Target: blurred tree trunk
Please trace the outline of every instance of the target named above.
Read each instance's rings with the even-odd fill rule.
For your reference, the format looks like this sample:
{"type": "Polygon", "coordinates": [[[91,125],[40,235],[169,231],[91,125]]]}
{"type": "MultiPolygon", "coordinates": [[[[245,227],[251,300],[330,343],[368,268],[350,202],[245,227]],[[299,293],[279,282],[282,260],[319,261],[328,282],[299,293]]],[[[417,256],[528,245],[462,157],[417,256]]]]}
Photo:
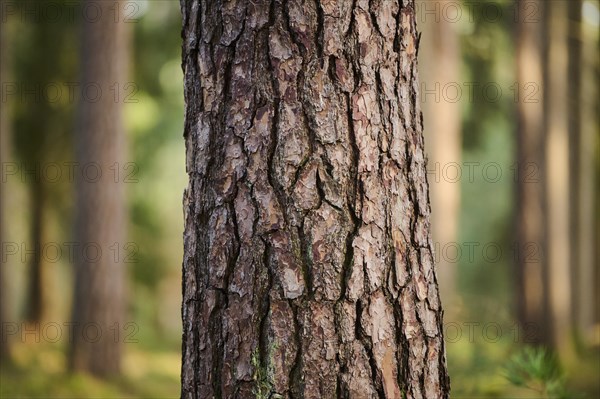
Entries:
{"type": "Polygon", "coordinates": [[[596,170],[594,149],[599,147],[594,138],[598,128],[597,109],[597,94],[598,81],[588,64],[598,65],[597,40],[586,36],[582,20],[582,0],[571,0],[569,5],[569,99],[570,175],[571,188],[570,193],[571,242],[572,292],[572,312],[579,337],[589,344],[594,335],[594,325],[597,321],[595,305],[597,298],[595,293],[597,285],[596,274],[599,261],[594,257],[595,227],[596,220],[594,206],[596,194],[594,187],[596,170]]]}
{"type": "Polygon", "coordinates": [[[307,397],[400,398],[403,391],[407,398],[447,398],[449,389],[442,332],[442,314],[434,269],[429,222],[430,213],[417,80],[417,36],[413,1],[306,2],[302,1],[215,2],[183,0],[183,65],[185,78],[187,170],[190,182],[184,196],[185,218],[183,280],[183,331],[182,398],[307,397]]]}
{"type": "Polygon", "coordinates": [[[126,221],[123,184],[121,177],[115,182],[115,167],[122,171],[125,153],[125,141],[122,117],[122,98],[115,99],[114,84],[121,89],[125,86],[128,43],[127,29],[121,14],[115,22],[115,7],[123,10],[123,2],[95,2],[95,7],[100,8],[102,17],[98,19],[83,21],[81,65],[82,71],[82,88],[96,83],[103,91],[98,101],[87,100],[83,97],[79,105],[76,137],[76,158],[82,170],[89,167],[89,173],[77,173],[76,190],[75,241],[77,242],[75,268],[76,277],[73,310],[73,320],[76,324],[70,359],[72,369],[88,371],[100,375],[118,373],[120,364],[123,338],[117,334],[123,331],[125,283],[125,271],[122,262],[123,254],[114,248],[122,249],[124,245],[126,221]],[[95,343],[97,328],[102,334],[95,343]],[[94,322],[97,327],[86,331],[94,322]],[[97,256],[94,248],[101,249],[97,256]],[[99,170],[101,177],[95,179],[99,170]]]}
{"type": "Polygon", "coordinates": [[[579,329],[582,312],[586,313],[586,308],[592,305],[591,298],[588,304],[579,302],[580,295],[585,294],[586,284],[581,285],[579,277],[583,277],[580,261],[581,253],[578,248],[580,237],[579,225],[580,201],[580,161],[579,157],[581,137],[581,117],[580,113],[581,105],[581,46],[580,37],[582,0],[571,0],[568,4],[568,111],[569,137],[569,178],[570,186],[569,195],[570,243],[571,249],[569,262],[571,273],[571,307],[572,323],[579,329]]]}
{"type": "MultiPolygon", "coordinates": [[[[454,164],[462,166],[461,117],[461,105],[460,98],[454,98],[454,86],[459,85],[460,77],[461,54],[459,37],[456,31],[457,23],[440,14],[425,14],[426,20],[423,29],[423,38],[421,70],[421,92],[424,109],[426,149],[429,149],[428,170],[434,172],[433,179],[430,174],[432,213],[432,235],[434,242],[438,244],[437,257],[438,279],[441,297],[447,308],[456,294],[457,264],[446,259],[441,249],[448,244],[457,243],[460,212],[460,179],[454,180],[454,176],[443,174],[454,164]]],[[[448,0],[425,0],[420,2],[421,10],[444,10],[454,1],[448,0]]]]}
{"type": "Polygon", "coordinates": [[[568,93],[571,82],[567,83],[568,75],[568,1],[551,1],[546,3],[546,31],[544,36],[547,41],[547,50],[545,62],[545,99],[546,177],[547,212],[545,218],[548,224],[548,239],[547,243],[549,296],[551,319],[552,344],[563,352],[569,350],[572,322],[571,313],[571,276],[569,202],[570,183],[569,178],[569,148],[568,93]]]}
{"type": "MultiPolygon", "coordinates": [[[[581,192],[580,197],[581,261],[582,268],[591,269],[590,275],[582,271],[581,281],[588,278],[592,281],[585,281],[593,287],[591,308],[582,314],[582,322],[587,325],[590,310],[595,329],[586,333],[596,346],[600,345],[600,290],[596,287],[600,287],[600,202],[599,198],[600,178],[600,118],[598,112],[599,106],[600,76],[598,68],[600,64],[600,55],[598,51],[600,37],[597,28],[591,24],[585,24],[583,32],[583,46],[582,89],[582,114],[580,150],[580,167],[582,172],[580,186],[581,192]]],[[[587,295],[582,295],[580,301],[586,300],[587,295]]]]}
{"type": "Polygon", "coordinates": [[[550,344],[550,321],[548,297],[546,239],[545,164],[544,110],[543,91],[544,87],[543,62],[543,19],[541,14],[543,6],[541,1],[517,0],[518,18],[516,30],[517,82],[518,87],[517,110],[517,171],[516,178],[517,208],[515,216],[517,245],[515,282],[517,317],[529,343],[542,344],[550,344]],[[525,18],[533,8],[539,11],[537,23],[525,18]]]}
{"type": "Polygon", "coordinates": [[[42,247],[44,244],[43,236],[44,224],[44,218],[45,196],[44,183],[40,177],[36,177],[31,184],[31,223],[30,231],[31,237],[31,260],[29,267],[28,281],[26,299],[27,303],[26,312],[26,320],[31,323],[36,323],[41,321],[45,315],[44,286],[44,274],[42,258],[42,247]]]}
{"type": "MultiPolygon", "coordinates": [[[[0,167],[8,161],[9,150],[8,149],[10,136],[9,132],[8,111],[7,103],[3,103],[0,109],[0,167]]],[[[7,286],[5,281],[7,264],[4,259],[0,259],[0,328],[4,331],[3,327],[8,319],[7,314],[8,308],[7,304],[8,296],[6,290],[7,286]]],[[[0,23],[0,76],[2,80],[1,84],[9,80],[7,75],[8,69],[8,56],[6,34],[6,23],[0,23]]],[[[2,180],[0,183],[0,247],[4,252],[4,246],[6,238],[5,231],[5,216],[6,196],[5,192],[6,188],[6,183],[2,180]]],[[[2,334],[0,341],[0,361],[4,361],[8,357],[10,345],[7,338],[2,334]]],[[[0,21],[4,21],[6,17],[4,7],[0,7],[0,21]]]]}
{"type": "MultiPolygon", "coordinates": [[[[63,60],[65,37],[70,34],[69,24],[60,24],[46,16],[18,19],[17,15],[27,10],[32,11],[33,2],[16,2],[6,9],[10,11],[3,24],[9,24],[14,31],[10,53],[13,71],[12,82],[3,81],[21,88],[27,95],[11,99],[13,110],[11,114],[12,142],[15,159],[19,160],[22,174],[29,191],[29,241],[23,244],[22,255],[28,266],[25,289],[25,319],[30,322],[37,323],[52,316],[53,308],[49,299],[54,298],[50,270],[45,263],[42,252],[49,227],[48,218],[54,202],[52,194],[56,193],[57,184],[50,184],[41,171],[55,161],[55,150],[61,146],[61,138],[65,136],[64,122],[66,113],[44,94],[44,88],[52,85],[56,87],[67,80],[63,60]],[[34,52],[28,51],[29,44],[24,47],[23,43],[36,43],[38,49],[34,52]]],[[[57,2],[56,7],[63,6],[57,2]]]]}

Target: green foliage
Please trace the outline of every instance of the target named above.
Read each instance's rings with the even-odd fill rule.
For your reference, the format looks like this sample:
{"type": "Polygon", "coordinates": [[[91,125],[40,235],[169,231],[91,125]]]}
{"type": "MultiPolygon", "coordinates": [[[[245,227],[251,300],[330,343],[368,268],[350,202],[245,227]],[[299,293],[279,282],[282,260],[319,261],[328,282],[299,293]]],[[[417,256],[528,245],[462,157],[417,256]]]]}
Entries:
{"type": "MultiPolygon", "coordinates": [[[[16,94],[10,95],[4,94],[2,106],[7,106],[10,118],[11,161],[18,162],[23,170],[36,171],[25,177],[21,177],[30,189],[32,195],[38,197],[44,207],[54,212],[65,222],[61,228],[66,235],[69,230],[70,206],[72,202],[66,177],[51,183],[41,176],[44,169],[50,164],[63,165],[64,162],[71,162],[75,101],[70,100],[70,90],[77,93],[80,87],[67,88],[69,84],[78,85],[79,49],[76,19],[66,18],[61,24],[48,18],[18,17],[29,10],[35,10],[35,1],[12,2],[15,7],[13,18],[6,18],[7,50],[7,71],[3,72],[2,84],[16,88],[16,94]]],[[[72,4],[66,0],[52,2],[58,13],[65,16],[72,4]]]]}
{"type": "Polygon", "coordinates": [[[513,22],[511,18],[513,14],[512,9],[514,3],[510,1],[486,0],[471,1],[465,0],[464,5],[464,10],[470,13],[469,18],[461,18],[459,27],[461,34],[461,51],[463,58],[463,82],[473,82],[483,86],[491,82],[496,83],[503,89],[503,94],[498,101],[491,101],[484,94],[483,90],[473,90],[473,101],[463,101],[463,149],[468,150],[476,149],[482,145],[483,133],[496,123],[500,122],[512,113],[511,95],[509,91],[510,81],[514,81],[514,77],[502,76],[510,69],[506,67],[512,60],[513,53],[511,31],[513,22]],[[491,18],[485,14],[487,10],[495,10],[499,18],[491,18]]]}
{"type": "Polygon", "coordinates": [[[136,92],[131,103],[123,104],[130,146],[130,158],[136,165],[135,184],[129,185],[130,239],[139,246],[135,262],[131,266],[131,277],[136,285],[156,291],[169,275],[179,273],[182,255],[181,233],[183,229],[181,213],[181,194],[186,181],[182,118],[184,112],[182,74],[180,63],[181,39],[180,34],[181,16],[177,2],[157,1],[148,3],[134,25],[131,80],[135,83],[136,92]]]}
{"type": "Polygon", "coordinates": [[[544,398],[561,399],[573,399],[581,397],[567,391],[565,385],[565,375],[556,356],[544,348],[538,347],[526,347],[512,356],[505,369],[505,376],[509,382],[518,387],[528,388],[537,392],[544,398]]]}

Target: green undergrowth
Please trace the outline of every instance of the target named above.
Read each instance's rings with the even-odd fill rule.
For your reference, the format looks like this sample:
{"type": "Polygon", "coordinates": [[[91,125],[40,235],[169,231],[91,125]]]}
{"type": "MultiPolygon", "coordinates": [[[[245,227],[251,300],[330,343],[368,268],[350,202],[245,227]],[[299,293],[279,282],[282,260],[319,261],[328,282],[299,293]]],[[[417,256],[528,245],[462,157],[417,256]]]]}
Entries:
{"type": "Polygon", "coordinates": [[[48,344],[19,344],[13,346],[11,353],[11,361],[2,363],[0,370],[0,398],[45,398],[78,399],[139,398],[178,398],[180,394],[179,376],[180,372],[180,352],[155,350],[151,351],[127,347],[121,375],[104,380],[82,373],[71,373],[67,371],[67,364],[63,348],[48,344]]]}

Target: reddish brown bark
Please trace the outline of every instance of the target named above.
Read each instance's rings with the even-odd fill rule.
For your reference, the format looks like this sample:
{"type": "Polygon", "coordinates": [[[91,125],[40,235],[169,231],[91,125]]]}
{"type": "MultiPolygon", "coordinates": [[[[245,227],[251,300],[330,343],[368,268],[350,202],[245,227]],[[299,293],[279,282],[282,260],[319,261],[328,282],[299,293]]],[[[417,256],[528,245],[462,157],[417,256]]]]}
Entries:
{"type": "Polygon", "coordinates": [[[377,1],[214,1],[182,0],[185,76],[187,169],[190,181],[184,196],[185,219],[183,281],[183,332],[182,398],[281,397],[294,398],[401,398],[446,398],[449,390],[442,333],[442,316],[432,256],[429,220],[430,214],[417,79],[417,35],[413,1],[377,1]]]}

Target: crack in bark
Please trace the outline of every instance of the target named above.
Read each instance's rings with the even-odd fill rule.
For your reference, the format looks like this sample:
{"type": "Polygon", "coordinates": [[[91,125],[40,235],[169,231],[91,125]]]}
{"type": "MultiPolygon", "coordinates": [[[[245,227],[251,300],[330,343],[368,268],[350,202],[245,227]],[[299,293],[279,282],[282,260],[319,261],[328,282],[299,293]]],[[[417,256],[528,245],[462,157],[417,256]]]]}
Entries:
{"type": "Polygon", "coordinates": [[[315,0],[317,15],[317,24],[316,41],[317,57],[320,61],[320,65],[323,66],[324,58],[323,59],[324,41],[324,11],[321,4],[320,0],[315,0]]]}
{"type": "Polygon", "coordinates": [[[298,228],[298,233],[300,244],[301,254],[303,262],[302,263],[302,268],[304,279],[305,279],[306,297],[310,299],[314,299],[314,285],[312,269],[313,264],[311,255],[310,254],[311,249],[309,243],[306,238],[304,231],[305,218],[302,217],[301,224],[298,228]]]}
{"type": "Polygon", "coordinates": [[[294,327],[294,339],[296,340],[297,348],[295,359],[289,373],[290,389],[289,391],[290,399],[294,399],[296,397],[303,398],[301,391],[301,380],[302,376],[301,372],[302,364],[302,344],[301,333],[302,329],[299,317],[298,305],[292,300],[288,300],[293,313],[294,327]]]}
{"type": "Polygon", "coordinates": [[[371,371],[371,378],[377,392],[379,399],[387,399],[384,390],[381,378],[379,374],[374,353],[373,350],[372,345],[361,324],[362,312],[364,311],[362,302],[364,301],[360,299],[356,301],[356,318],[357,322],[356,327],[356,337],[362,345],[366,351],[371,371]]]}
{"type": "Polygon", "coordinates": [[[263,265],[267,272],[268,280],[268,284],[263,297],[260,302],[261,302],[259,329],[258,350],[260,361],[260,367],[267,370],[270,359],[269,358],[269,342],[268,321],[270,314],[270,305],[271,303],[270,294],[273,288],[273,270],[271,270],[270,262],[271,252],[272,252],[271,243],[263,237],[260,238],[265,246],[265,249],[263,255],[263,265]]]}
{"type": "Polygon", "coordinates": [[[320,208],[323,202],[324,202],[330,206],[341,214],[344,214],[344,210],[330,201],[328,200],[323,187],[323,183],[320,177],[319,170],[320,169],[317,169],[316,174],[316,183],[317,191],[319,195],[321,202],[321,204],[316,208],[318,209],[320,208]]]}
{"type": "Polygon", "coordinates": [[[302,59],[302,63],[304,66],[304,60],[306,56],[309,49],[305,47],[305,46],[299,38],[297,32],[291,27],[290,18],[290,11],[289,0],[283,0],[283,5],[284,12],[282,12],[282,16],[284,21],[286,30],[290,35],[291,40],[297,47],[301,54],[300,55],[302,59]]]}

